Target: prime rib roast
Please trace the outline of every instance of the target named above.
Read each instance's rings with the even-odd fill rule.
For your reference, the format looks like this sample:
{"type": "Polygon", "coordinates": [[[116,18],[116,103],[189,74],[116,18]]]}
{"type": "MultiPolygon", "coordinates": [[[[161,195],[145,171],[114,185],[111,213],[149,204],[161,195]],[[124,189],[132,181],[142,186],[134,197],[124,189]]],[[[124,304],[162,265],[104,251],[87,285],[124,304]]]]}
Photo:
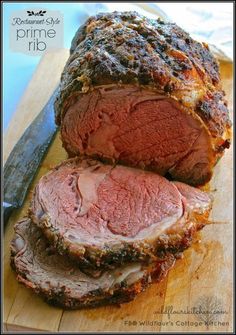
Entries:
{"type": "Polygon", "coordinates": [[[70,156],[84,154],[107,161],[150,170],[193,185],[203,184],[210,180],[214,166],[230,143],[230,123],[227,106],[221,85],[218,65],[209,50],[206,44],[197,42],[175,24],[146,18],[135,12],[102,13],[90,18],[78,30],[73,40],[69,57],[61,77],[60,90],[55,106],[57,123],[61,126],[61,136],[63,144],[70,156]]]}
{"type": "Polygon", "coordinates": [[[41,295],[45,300],[51,304],[70,309],[86,307],[93,307],[106,304],[119,304],[133,300],[136,295],[141,292],[152,282],[160,281],[174,264],[176,258],[171,254],[166,254],[163,258],[156,262],[146,266],[139,263],[126,264],[126,265],[109,271],[105,271],[99,278],[93,278],[80,271],[76,265],[65,256],[60,256],[50,245],[47,240],[43,235],[40,229],[27,218],[25,218],[15,225],[15,235],[11,245],[11,263],[17,274],[17,279],[27,287],[33,289],[36,293],[41,295]]]}
{"type": "Polygon", "coordinates": [[[210,194],[197,188],[210,180],[214,166],[229,146],[231,125],[224,93],[221,84],[218,65],[206,44],[197,42],[175,24],[146,18],[135,12],[100,13],[88,19],[78,30],[72,42],[69,58],[63,71],[58,95],[55,103],[56,123],[60,125],[62,143],[70,158],[54,168],[40,179],[34,191],[28,215],[15,225],[15,235],[11,245],[11,263],[17,274],[17,279],[42,296],[50,303],[69,309],[130,301],[152,282],[161,280],[186,248],[190,246],[198,230],[210,222],[209,215],[213,200],[210,194]]]}
{"type": "Polygon", "coordinates": [[[113,268],[119,264],[137,261],[150,262],[161,254],[168,252],[179,253],[189,246],[195,231],[203,227],[207,222],[212,203],[211,196],[200,190],[179,182],[171,182],[156,173],[118,165],[107,165],[91,159],[74,158],[64,162],[42,177],[36,187],[34,193],[30,211],[33,222],[40,227],[43,232],[61,254],[66,254],[77,261],[85,270],[92,271],[97,275],[97,270],[105,268],[113,268]]]}

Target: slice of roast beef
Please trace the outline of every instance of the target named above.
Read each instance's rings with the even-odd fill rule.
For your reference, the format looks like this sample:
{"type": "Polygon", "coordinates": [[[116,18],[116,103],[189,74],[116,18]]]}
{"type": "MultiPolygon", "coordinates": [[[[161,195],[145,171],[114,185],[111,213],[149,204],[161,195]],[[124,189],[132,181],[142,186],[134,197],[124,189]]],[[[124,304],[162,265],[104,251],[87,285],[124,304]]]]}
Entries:
{"type": "Polygon", "coordinates": [[[41,178],[35,189],[30,211],[32,220],[41,228],[48,239],[52,241],[59,253],[68,255],[77,261],[84,270],[96,270],[106,268],[113,268],[118,264],[137,261],[150,262],[164,252],[180,252],[190,245],[194,232],[203,227],[206,222],[212,204],[212,200],[210,195],[192,187],[181,183],[173,183],[154,173],[118,165],[107,165],[92,159],[75,158],[66,161],[41,178]]]}
{"type": "Polygon", "coordinates": [[[150,20],[134,12],[116,12],[100,14],[89,18],[76,34],[72,42],[71,53],[61,77],[60,90],[55,106],[57,123],[61,126],[61,137],[64,145],[70,156],[84,154],[110,162],[116,162],[131,166],[152,170],[162,175],[168,174],[174,179],[194,185],[203,184],[211,179],[213,167],[230,143],[230,123],[227,106],[221,84],[218,65],[205,43],[196,42],[184,31],[173,23],[166,23],[160,20],[150,20]]]}
{"type": "Polygon", "coordinates": [[[27,287],[34,290],[38,294],[42,295],[48,303],[68,309],[72,309],[97,306],[105,304],[118,304],[129,301],[134,299],[137,294],[141,292],[153,281],[158,281],[162,279],[173,265],[175,261],[174,256],[170,254],[165,256],[165,258],[145,268],[140,263],[135,263],[124,266],[111,271],[104,272],[102,276],[97,279],[89,277],[79,270],[77,266],[65,256],[61,256],[53,250],[39,228],[27,218],[25,218],[15,225],[15,235],[11,245],[11,263],[17,274],[17,279],[27,287]]]}

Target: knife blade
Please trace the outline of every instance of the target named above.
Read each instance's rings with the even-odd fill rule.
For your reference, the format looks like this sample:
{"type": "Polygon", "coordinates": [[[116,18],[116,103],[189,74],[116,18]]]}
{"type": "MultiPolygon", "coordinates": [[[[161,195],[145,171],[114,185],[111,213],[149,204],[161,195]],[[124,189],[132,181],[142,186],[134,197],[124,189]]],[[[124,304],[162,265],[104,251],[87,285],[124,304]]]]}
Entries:
{"type": "Polygon", "coordinates": [[[4,226],[5,226],[11,214],[13,209],[21,207],[33,178],[42,159],[57,130],[57,127],[54,120],[54,104],[59,88],[57,87],[47,103],[31,124],[30,124],[12,150],[4,166],[4,172],[3,176],[4,180],[4,200],[3,204],[4,220],[4,226]]]}

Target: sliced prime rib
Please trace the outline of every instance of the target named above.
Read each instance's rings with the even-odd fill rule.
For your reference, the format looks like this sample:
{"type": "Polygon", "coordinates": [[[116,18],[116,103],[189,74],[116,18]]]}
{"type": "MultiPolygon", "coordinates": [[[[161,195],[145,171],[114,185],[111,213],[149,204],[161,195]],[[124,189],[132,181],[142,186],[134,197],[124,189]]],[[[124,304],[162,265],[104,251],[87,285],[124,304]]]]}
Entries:
{"type": "Polygon", "coordinates": [[[56,120],[61,127],[61,137],[65,148],[71,156],[83,154],[106,161],[113,162],[154,171],[162,175],[169,175],[174,179],[193,185],[201,185],[210,180],[214,166],[230,143],[230,133],[231,123],[229,119],[227,106],[221,84],[218,65],[205,43],[196,42],[188,34],[175,24],[146,18],[135,12],[115,12],[113,13],[102,13],[88,19],[84,25],[79,28],[73,40],[70,55],[61,77],[60,91],[55,104],[56,120]]]}
{"type": "Polygon", "coordinates": [[[190,245],[194,233],[206,224],[212,203],[212,197],[200,190],[179,182],[171,182],[163,177],[151,172],[119,165],[108,165],[92,159],[85,159],[76,157],[63,162],[41,178],[35,189],[30,210],[30,215],[34,223],[39,226],[47,237],[54,245],[60,254],[66,254],[77,261],[84,270],[96,272],[100,269],[113,268],[117,265],[136,261],[151,262],[164,253],[177,253],[182,251],[190,245]]]}
{"type": "Polygon", "coordinates": [[[147,267],[144,267],[138,263],[129,264],[111,271],[104,272],[100,278],[93,278],[80,271],[76,265],[65,256],[61,256],[53,250],[39,228],[27,218],[25,218],[15,225],[15,236],[11,243],[11,264],[17,273],[17,279],[27,287],[34,290],[38,294],[42,295],[48,303],[68,309],[91,307],[107,304],[118,304],[132,300],[152,282],[161,280],[173,265],[175,261],[175,257],[170,254],[158,262],[147,267]]]}

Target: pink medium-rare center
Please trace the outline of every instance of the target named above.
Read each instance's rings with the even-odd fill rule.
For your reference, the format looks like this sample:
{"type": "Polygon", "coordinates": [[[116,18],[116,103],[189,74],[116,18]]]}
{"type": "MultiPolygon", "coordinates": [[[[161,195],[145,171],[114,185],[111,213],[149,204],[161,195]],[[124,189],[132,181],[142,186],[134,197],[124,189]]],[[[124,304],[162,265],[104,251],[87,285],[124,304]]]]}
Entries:
{"type": "Polygon", "coordinates": [[[212,147],[206,130],[196,118],[178,109],[178,104],[174,101],[151,91],[126,85],[126,89],[117,87],[95,89],[92,93],[81,95],[73,98],[68,109],[65,113],[61,129],[64,146],[71,155],[83,154],[96,157],[101,157],[112,162],[117,161],[126,165],[150,169],[162,175],[169,173],[174,179],[188,181],[193,185],[197,181],[209,178],[208,172],[212,163],[212,147]]]}
{"type": "Polygon", "coordinates": [[[165,226],[178,220],[183,214],[182,198],[176,187],[164,178],[155,174],[137,170],[120,166],[113,167],[108,165],[99,165],[76,169],[73,165],[65,166],[48,174],[41,179],[37,188],[37,200],[34,200],[34,209],[38,218],[45,213],[49,215],[51,222],[56,229],[60,230],[60,233],[72,241],[85,242],[89,240],[97,241],[111,238],[112,240],[116,234],[129,238],[133,238],[146,229],[155,224],[155,229],[161,231],[165,226]]]}

